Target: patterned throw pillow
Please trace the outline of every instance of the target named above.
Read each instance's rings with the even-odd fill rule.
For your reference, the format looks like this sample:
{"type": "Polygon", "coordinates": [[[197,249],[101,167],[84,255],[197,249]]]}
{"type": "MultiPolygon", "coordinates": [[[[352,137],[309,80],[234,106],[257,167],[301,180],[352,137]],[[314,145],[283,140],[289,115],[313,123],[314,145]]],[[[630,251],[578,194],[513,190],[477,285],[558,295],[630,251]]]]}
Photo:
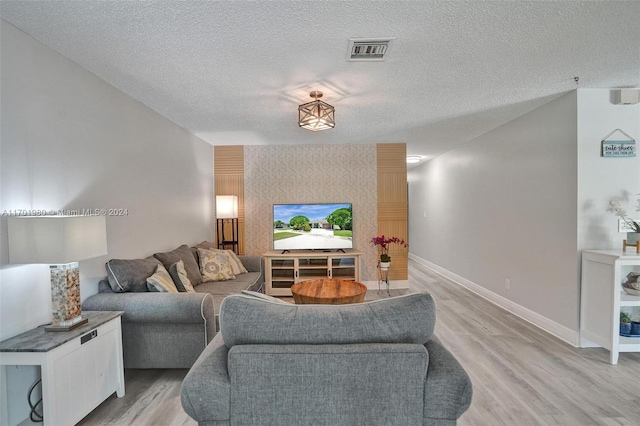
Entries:
{"type": "Polygon", "coordinates": [[[169,266],[169,273],[174,282],[176,287],[179,292],[189,292],[196,293],[189,279],[182,260],[181,260],[169,266]]]}
{"type": "Polygon", "coordinates": [[[229,256],[229,260],[233,273],[237,275],[240,274],[249,272],[247,270],[236,254],[236,253],[231,250],[223,250],[228,253],[226,254],[229,256]]]}
{"type": "Polygon", "coordinates": [[[237,275],[248,272],[239,258],[236,253],[231,250],[226,249],[224,250],[215,248],[215,244],[208,242],[204,241],[193,247],[197,250],[201,248],[216,252],[229,256],[229,261],[233,274],[237,275]]]}
{"type": "Polygon", "coordinates": [[[161,264],[159,264],[156,269],[156,272],[146,280],[147,282],[147,288],[152,292],[164,292],[177,293],[178,291],[171,277],[165,267],[161,264]]]}
{"type": "Polygon", "coordinates": [[[225,254],[217,250],[211,250],[200,248],[198,248],[198,254],[200,261],[200,269],[202,276],[202,282],[215,281],[220,281],[232,279],[236,279],[232,271],[228,256],[225,254]]]}

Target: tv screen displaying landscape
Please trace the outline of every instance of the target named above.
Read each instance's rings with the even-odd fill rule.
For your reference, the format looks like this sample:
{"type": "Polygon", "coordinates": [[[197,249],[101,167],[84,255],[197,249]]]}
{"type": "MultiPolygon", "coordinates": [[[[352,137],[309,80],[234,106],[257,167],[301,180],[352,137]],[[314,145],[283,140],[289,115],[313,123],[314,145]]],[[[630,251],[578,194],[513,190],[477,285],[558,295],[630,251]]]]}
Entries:
{"type": "Polygon", "coordinates": [[[273,204],[273,250],[344,250],[353,248],[352,237],[352,203],[321,203],[317,204],[273,204]]]}

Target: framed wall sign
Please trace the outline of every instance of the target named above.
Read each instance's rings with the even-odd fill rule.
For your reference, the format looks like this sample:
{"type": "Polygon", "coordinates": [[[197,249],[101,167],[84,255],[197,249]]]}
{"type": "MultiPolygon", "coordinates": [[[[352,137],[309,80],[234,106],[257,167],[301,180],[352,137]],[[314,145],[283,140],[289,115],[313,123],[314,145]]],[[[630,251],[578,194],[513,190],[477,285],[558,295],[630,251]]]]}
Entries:
{"type": "Polygon", "coordinates": [[[620,129],[615,129],[601,140],[601,157],[636,157],[636,147],[635,140],[630,136],[620,129]],[[620,132],[625,138],[617,136],[614,140],[613,135],[620,132]]]}
{"type": "MultiPolygon", "coordinates": [[[[635,232],[634,228],[622,219],[619,219],[618,224],[618,232],[635,232]]],[[[638,221],[640,221],[640,219],[635,220],[638,221]]]]}

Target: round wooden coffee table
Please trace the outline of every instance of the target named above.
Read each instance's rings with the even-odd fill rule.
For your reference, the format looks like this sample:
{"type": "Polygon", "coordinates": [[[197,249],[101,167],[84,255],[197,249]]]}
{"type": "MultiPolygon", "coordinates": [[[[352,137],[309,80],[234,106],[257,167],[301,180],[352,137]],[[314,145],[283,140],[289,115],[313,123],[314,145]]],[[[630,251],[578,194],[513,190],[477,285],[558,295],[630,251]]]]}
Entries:
{"type": "Polygon", "coordinates": [[[312,280],[304,281],[294,284],[291,288],[294,300],[296,304],[347,304],[363,302],[367,288],[364,284],[358,282],[346,280],[326,279],[312,280]]]}

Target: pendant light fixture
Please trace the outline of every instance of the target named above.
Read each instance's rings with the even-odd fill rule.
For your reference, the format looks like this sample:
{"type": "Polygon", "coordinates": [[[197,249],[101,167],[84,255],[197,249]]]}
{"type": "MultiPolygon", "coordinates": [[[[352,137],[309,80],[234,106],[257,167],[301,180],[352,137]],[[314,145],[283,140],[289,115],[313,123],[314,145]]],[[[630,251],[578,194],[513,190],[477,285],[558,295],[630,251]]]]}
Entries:
{"type": "Polygon", "coordinates": [[[329,129],[335,127],[335,108],[327,103],[319,100],[324,94],[320,91],[311,91],[310,96],[316,100],[299,106],[299,126],[311,131],[319,131],[329,129]]]}

